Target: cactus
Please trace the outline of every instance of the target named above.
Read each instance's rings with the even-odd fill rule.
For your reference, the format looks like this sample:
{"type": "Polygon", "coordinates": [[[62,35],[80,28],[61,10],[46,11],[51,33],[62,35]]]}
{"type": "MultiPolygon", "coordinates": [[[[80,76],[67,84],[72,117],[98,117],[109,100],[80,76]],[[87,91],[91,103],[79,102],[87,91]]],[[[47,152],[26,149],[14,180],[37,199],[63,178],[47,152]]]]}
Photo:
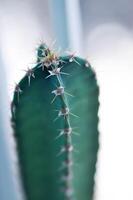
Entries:
{"type": "Polygon", "coordinates": [[[99,90],[95,76],[95,74],[87,60],[82,59],[73,55],[59,56],[44,44],[42,44],[38,47],[37,56],[37,62],[35,67],[26,71],[26,74],[22,80],[16,86],[12,103],[12,123],[14,130],[15,139],[17,144],[17,152],[19,159],[19,163],[23,186],[26,197],[27,200],[92,200],[94,191],[94,176],[96,168],[98,146],[98,109],[99,105],[98,98],[99,90]]]}

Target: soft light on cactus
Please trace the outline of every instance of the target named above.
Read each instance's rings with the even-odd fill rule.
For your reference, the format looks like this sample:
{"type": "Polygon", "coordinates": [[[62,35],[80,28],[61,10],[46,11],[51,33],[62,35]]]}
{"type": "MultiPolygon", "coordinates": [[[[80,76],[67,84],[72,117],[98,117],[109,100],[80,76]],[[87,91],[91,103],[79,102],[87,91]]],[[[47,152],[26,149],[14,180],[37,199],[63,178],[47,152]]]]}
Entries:
{"type": "Polygon", "coordinates": [[[37,58],[37,63],[35,67],[27,70],[25,76],[16,87],[12,104],[12,123],[16,140],[22,181],[27,200],[90,200],[93,198],[95,166],[96,165],[98,146],[98,109],[99,105],[98,98],[99,90],[95,76],[95,74],[90,65],[87,61],[73,55],[59,56],[50,49],[45,44],[41,44],[38,49],[37,58]]]}

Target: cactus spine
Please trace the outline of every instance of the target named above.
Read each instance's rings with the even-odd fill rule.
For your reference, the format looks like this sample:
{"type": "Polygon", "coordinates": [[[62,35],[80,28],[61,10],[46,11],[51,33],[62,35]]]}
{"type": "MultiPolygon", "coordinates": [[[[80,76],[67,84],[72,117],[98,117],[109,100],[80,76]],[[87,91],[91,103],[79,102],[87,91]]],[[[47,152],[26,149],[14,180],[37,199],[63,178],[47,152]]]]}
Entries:
{"type": "Polygon", "coordinates": [[[98,122],[98,118],[97,114],[99,105],[98,100],[98,94],[99,92],[95,77],[95,74],[86,60],[71,55],[59,57],[44,44],[41,44],[38,49],[37,60],[36,66],[32,69],[28,69],[25,76],[16,87],[12,104],[12,121],[16,140],[20,166],[20,170],[27,200],[82,200],[91,200],[93,196],[94,177],[98,146],[98,132],[97,128],[98,122]]]}

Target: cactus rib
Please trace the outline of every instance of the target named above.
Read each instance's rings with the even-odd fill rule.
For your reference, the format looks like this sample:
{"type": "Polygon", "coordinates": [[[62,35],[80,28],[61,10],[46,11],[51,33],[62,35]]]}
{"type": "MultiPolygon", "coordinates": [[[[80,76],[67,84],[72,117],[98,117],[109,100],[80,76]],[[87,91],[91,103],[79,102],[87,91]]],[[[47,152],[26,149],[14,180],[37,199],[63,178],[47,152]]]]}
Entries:
{"type": "MultiPolygon", "coordinates": [[[[69,115],[70,113],[68,104],[66,95],[65,94],[63,82],[61,77],[60,74],[65,74],[59,70],[62,68],[52,67],[52,70],[50,74],[52,77],[52,75],[56,75],[57,81],[59,86],[58,86],[56,90],[52,91],[52,93],[55,92],[55,98],[57,94],[61,98],[62,104],[61,111],[60,109],[58,115],[56,119],[60,116],[61,116],[64,118],[64,122],[65,126],[63,130],[62,129],[65,139],[65,143],[63,147],[61,149],[58,155],[59,155],[65,152],[66,154],[66,160],[64,161],[66,169],[66,171],[64,175],[65,187],[65,191],[64,189],[65,194],[68,199],[69,200],[69,197],[71,200],[72,190],[71,179],[70,179],[72,175],[72,171],[71,167],[72,161],[72,154],[73,148],[71,136],[72,129],[70,123],[69,115]]],[[[48,78],[51,76],[47,77],[48,78]]],[[[53,101],[52,102],[53,104],[53,101]]]]}

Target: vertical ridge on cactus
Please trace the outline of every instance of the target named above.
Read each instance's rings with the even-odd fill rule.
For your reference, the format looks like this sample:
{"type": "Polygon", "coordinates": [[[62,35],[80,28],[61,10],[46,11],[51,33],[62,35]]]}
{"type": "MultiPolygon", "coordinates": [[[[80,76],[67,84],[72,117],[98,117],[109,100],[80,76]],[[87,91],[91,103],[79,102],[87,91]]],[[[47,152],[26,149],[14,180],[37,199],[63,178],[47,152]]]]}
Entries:
{"type": "Polygon", "coordinates": [[[98,145],[98,114],[99,102],[98,100],[99,90],[95,76],[95,74],[90,65],[87,61],[73,55],[61,56],[57,56],[53,51],[48,48],[46,44],[43,44],[38,47],[37,58],[37,65],[32,69],[28,69],[25,76],[16,87],[12,104],[12,120],[17,148],[17,152],[19,159],[19,164],[22,181],[27,200],[92,200],[94,191],[94,178],[96,167],[98,145]]]}

